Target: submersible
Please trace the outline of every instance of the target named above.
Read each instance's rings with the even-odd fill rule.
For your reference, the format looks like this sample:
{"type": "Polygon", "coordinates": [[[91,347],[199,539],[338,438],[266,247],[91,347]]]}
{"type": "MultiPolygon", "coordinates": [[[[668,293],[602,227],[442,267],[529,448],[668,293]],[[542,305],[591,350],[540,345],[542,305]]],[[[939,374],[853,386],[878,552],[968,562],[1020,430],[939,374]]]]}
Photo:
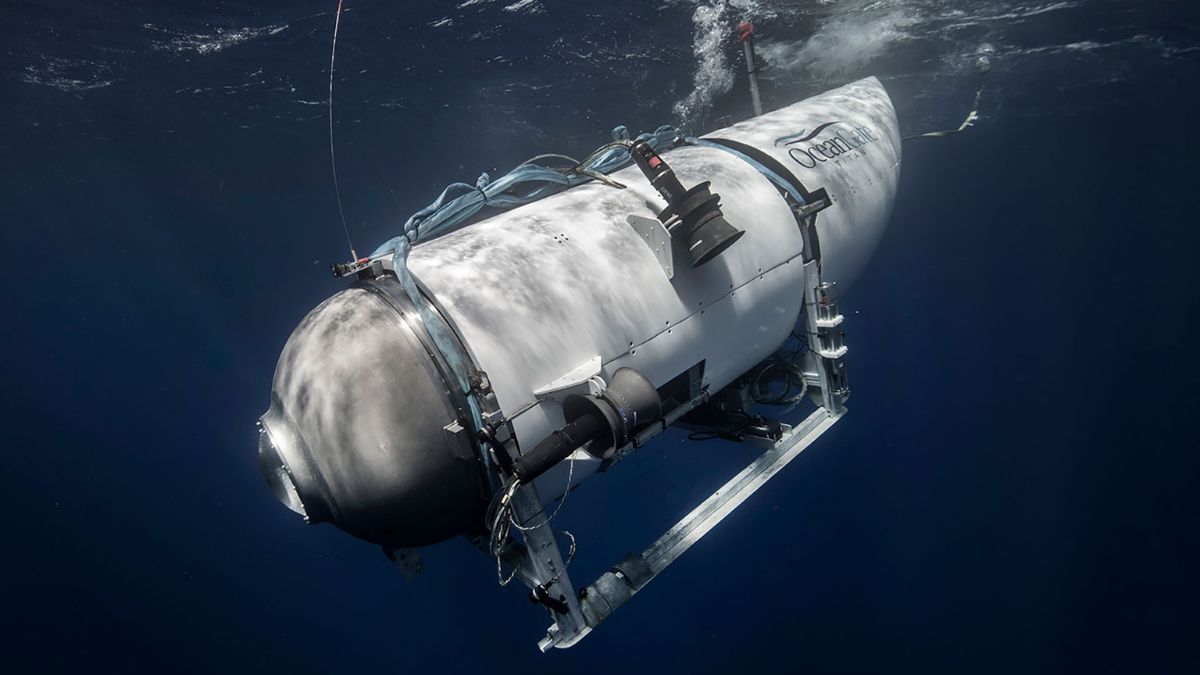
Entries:
{"type": "Polygon", "coordinates": [[[880,82],[868,78],[696,138],[679,137],[656,150],[643,141],[626,144],[633,165],[411,246],[403,259],[386,251],[351,264],[354,281],[308,313],[288,339],[276,368],[269,409],[260,419],[259,455],[264,476],[280,501],[312,523],[328,522],[406,561],[414,548],[465,535],[494,557],[504,576],[519,576],[554,620],[542,647],[569,646],[588,632],[843,414],[848,389],[837,292],[858,275],[882,236],[896,191],[902,147],[893,105],[880,82]],[[709,427],[733,440],[756,442],[768,449],[760,459],[640,555],[628,557],[586,589],[575,590],[544,506],[673,424],[709,427]],[[753,404],[779,401],[762,393],[771,381],[812,401],[815,412],[795,427],[756,414],[753,404]],[[798,334],[800,345],[784,360],[779,350],[798,334]],[[721,421],[736,412],[738,425],[721,421]]]}

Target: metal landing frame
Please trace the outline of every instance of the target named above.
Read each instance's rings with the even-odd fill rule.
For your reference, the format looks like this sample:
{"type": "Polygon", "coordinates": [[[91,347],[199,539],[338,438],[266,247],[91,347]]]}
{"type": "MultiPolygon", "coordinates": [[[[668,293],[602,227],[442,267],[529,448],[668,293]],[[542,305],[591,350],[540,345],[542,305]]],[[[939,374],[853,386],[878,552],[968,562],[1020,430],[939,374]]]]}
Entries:
{"type": "Polygon", "coordinates": [[[532,592],[531,599],[546,605],[555,619],[538,645],[544,653],[553,647],[568,648],[580,641],[729,515],[835,424],[845,414],[845,407],[833,414],[821,406],[796,426],[781,424],[781,437],[753,461],[682,518],[642,552],[627,556],[585,588],[577,592],[570,579],[552,527],[548,522],[533,485],[522,488],[514,498],[514,515],[523,526],[524,546],[513,545],[504,557],[532,592]]]}
{"type": "Polygon", "coordinates": [[[581,591],[580,609],[583,620],[582,628],[573,632],[563,630],[561,619],[549,629],[547,636],[537,644],[544,652],[552,647],[565,648],[574,645],[599,625],[716,526],[838,421],[843,413],[830,414],[823,408],[818,408],[796,427],[784,426],[782,438],[686,515],[642,552],[628,556],[581,591]]]}

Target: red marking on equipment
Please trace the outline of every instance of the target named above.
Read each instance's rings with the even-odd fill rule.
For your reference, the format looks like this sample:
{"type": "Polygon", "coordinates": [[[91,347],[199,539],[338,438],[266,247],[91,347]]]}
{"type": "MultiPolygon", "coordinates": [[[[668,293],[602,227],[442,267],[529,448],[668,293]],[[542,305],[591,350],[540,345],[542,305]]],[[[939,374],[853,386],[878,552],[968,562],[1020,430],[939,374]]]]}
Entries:
{"type": "Polygon", "coordinates": [[[651,169],[657,169],[664,162],[657,156],[653,156],[649,159],[648,164],[651,169]]]}
{"type": "Polygon", "coordinates": [[[363,264],[367,263],[369,261],[369,257],[363,257],[358,260],[358,263],[363,264]]]}
{"type": "Polygon", "coordinates": [[[753,24],[747,21],[742,21],[738,27],[738,36],[740,41],[746,41],[753,36],[753,24]]]}

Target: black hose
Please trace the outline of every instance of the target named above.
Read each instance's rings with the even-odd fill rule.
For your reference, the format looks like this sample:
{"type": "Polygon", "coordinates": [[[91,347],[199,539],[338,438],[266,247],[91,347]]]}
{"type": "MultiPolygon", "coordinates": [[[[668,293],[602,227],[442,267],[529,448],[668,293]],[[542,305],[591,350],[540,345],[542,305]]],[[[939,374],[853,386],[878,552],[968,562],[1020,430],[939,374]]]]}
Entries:
{"type": "Polygon", "coordinates": [[[514,473],[522,484],[527,484],[570,455],[574,451],[603,433],[607,428],[607,424],[599,415],[587,414],[555,431],[542,441],[529,452],[524,454],[514,462],[514,473]]]}

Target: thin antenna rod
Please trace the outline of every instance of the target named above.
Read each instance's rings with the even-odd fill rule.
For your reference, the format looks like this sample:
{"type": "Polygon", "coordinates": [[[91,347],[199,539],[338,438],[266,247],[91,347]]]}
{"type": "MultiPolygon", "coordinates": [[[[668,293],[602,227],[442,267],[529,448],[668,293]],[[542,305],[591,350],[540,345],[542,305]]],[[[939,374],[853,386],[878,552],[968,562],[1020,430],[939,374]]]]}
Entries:
{"type": "Polygon", "coordinates": [[[328,106],[329,140],[329,147],[332,173],[339,214],[351,253],[351,261],[358,261],[358,256],[354,247],[345,217],[340,194],[340,188],[337,173],[334,139],[333,92],[334,86],[335,64],[337,36],[339,31],[343,0],[339,0],[336,14],[331,53],[328,106]]]}

